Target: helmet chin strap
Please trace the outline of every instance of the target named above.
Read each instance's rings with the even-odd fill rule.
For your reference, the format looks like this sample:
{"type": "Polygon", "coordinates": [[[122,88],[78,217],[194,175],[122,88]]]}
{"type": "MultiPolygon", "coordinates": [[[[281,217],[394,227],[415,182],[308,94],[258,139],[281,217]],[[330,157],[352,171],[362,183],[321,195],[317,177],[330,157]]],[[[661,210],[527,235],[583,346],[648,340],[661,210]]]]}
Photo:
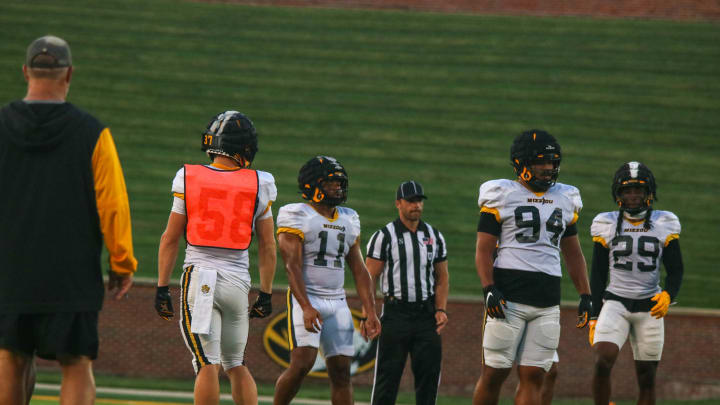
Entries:
{"type": "Polygon", "coordinates": [[[641,211],[637,213],[633,214],[632,214],[623,208],[623,213],[624,217],[630,220],[637,221],[644,219],[647,212],[647,209],[641,211]]]}

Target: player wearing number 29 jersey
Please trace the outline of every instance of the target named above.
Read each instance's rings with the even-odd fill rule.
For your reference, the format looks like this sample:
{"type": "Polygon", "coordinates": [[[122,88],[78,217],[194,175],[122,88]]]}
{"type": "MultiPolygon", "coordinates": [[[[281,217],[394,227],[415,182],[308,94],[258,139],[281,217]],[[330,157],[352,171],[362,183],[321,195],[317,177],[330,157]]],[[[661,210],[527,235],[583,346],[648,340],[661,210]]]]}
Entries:
{"type": "Polygon", "coordinates": [[[593,315],[590,324],[589,340],[596,358],[593,388],[595,403],[608,403],[611,391],[610,372],[624,343],[629,339],[633,353],[639,389],[639,403],[654,403],[655,393],[655,376],[664,345],[664,317],[667,313],[671,302],[677,297],[682,279],[683,267],[679,244],[680,222],[673,213],[653,209],[652,205],[657,196],[655,178],[649,168],[642,163],[633,161],[623,164],[615,173],[611,189],[613,198],[619,209],[613,212],[604,212],[596,216],[591,227],[594,244],[591,280],[593,303],[593,315]],[[660,265],[662,261],[667,273],[664,288],[660,288],[660,265]]]}
{"type": "Polygon", "coordinates": [[[360,223],[358,214],[352,209],[344,207],[336,207],[334,218],[328,218],[320,214],[311,205],[304,203],[295,203],[282,206],[277,217],[278,233],[288,232],[298,235],[303,241],[303,278],[307,293],[329,299],[341,299],[345,297],[344,283],[345,267],[345,256],[356,242],[360,234],[360,223]]]}

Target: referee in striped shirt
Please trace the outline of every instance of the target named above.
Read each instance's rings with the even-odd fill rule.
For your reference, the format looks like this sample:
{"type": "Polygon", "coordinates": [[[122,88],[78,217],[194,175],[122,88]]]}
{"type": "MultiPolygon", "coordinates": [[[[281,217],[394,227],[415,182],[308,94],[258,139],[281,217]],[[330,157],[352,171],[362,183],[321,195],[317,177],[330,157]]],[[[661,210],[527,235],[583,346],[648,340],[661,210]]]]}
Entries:
{"type": "Polygon", "coordinates": [[[442,234],[435,228],[421,220],[425,196],[421,184],[414,181],[406,181],[398,187],[395,204],[398,210],[399,217],[373,234],[368,244],[366,263],[374,283],[380,278],[384,301],[381,319],[382,329],[378,344],[374,383],[371,401],[373,405],[386,405],[395,403],[406,360],[409,353],[415,381],[416,404],[435,404],[440,379],[442,355],[440,333],[447,323],[446,307],[449,285],[446,245],[442,234]]]}

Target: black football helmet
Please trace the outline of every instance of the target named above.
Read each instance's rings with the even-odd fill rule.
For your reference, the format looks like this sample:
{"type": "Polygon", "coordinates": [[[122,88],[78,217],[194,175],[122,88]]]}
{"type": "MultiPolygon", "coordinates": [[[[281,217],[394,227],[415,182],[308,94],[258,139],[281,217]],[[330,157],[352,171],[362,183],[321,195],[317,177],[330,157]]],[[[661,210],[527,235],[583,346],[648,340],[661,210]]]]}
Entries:
{"type": "Polygon", "coordinates": [[[213,155],[221,155],[229,157],[234,160],[242,167],[249,167],[255,156],[258,150],[258,142],[256,130],[252,122],[248,117],[241,113],[236,111],[226,111],[219,114],[212,119],[207,126],[206,130],[202,134],[202,144],[201,149],[214,159],[213,155]]]}
{"type": "Polygon", "coordinates": [[[614,200],[622,210],[632,215],[635,215],[650,208],[657,197],[656,190],[657,188],[653,173],[647,166],[639,162],[633,161],[623,164],[615,173],[611,189],[612,195],[614,200]],[[625,187],[631,186],[639,186],[645,188],[645,199],[643,205],[635,208],[631,208],[623,207],[623,203],[620,194],[621,190],[625,187]]]}
{"type": "Polygon", "coordinates": [[[301,168],[298,175],[298,184],[301,195],[306,200],[312,201],[332,206],[336,206],[345,202],[347,198],[348,178],[347,173],[344,168],[335,158],[327,156],[316,156],[305,163],[301,168]],[[331,180],[339,180],[341,189],[341,196],[334,198],[326,195],[323,191],[322,182],[331,180]]]}
{"type": "Polygon", "coordinates": [[[542,130],[533,129],[523,132],[514,139],[510,152],[510,156],[511,164],[519,178],[525,182],[534,190],[540,192],[546,191],[556,183],[559,173],[560,165],[562,158],[561,147],[553,136],[547,132],[542,130]],[[553,168],[550,172],[550,179],[546,180],[540,179],[533,174],[530,167],[533,163],[539,161],[549,161],[553,163],[553,168]]]}

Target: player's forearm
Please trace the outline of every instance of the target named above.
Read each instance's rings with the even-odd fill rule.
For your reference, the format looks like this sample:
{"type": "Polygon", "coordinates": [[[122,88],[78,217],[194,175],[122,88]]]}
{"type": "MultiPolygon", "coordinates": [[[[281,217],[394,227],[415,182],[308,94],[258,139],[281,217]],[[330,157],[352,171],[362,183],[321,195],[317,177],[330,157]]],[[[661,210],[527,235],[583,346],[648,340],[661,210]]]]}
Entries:
{"type": "Polygon", "coordinates": [[[488,286],[494,284],[493,267],[494,267],[493,258],[493,254],[497,245],[497,237],[486,232],[478,232],[477,235],[475,260],[475,264],[478,276],[480,277],[483,288],[488,286]]]}
{"type": "Polygon", "coordinates": [[[581,249],[577,235],[572,236],[561,239],[561,249],[569,275],[577,291],[581,295],[591,293],[588,277],[586,261],[581,249]]]}
{"type": "Polygon", "coordinates": [[[259,253],[259,265],[260,287],[261,291],[268,293],[272,293],[273,282],[276,269],[276,263],[277,261],[274,246],[273,244],[273,249],[268,248],[262,249],[259,253]]]}
{"type": "Polygon", "coordinates": [[[602,307],[603,303],[602,299],[606,288],[609,271],[609,251],[600,243],[596,242],[593,249],[593,253],[590,279],[593,305],[593,312],[590,316],[598,316],[602,307]]]}
{"type": "Polygon", "coordinates": [[[286,271],[291,292],[302,308],[306,308],[311,306],[309,299],[307,295],[306,288],[302,275],[302,268],[298,265],[286,265],[286,271]]]}
{"type": "Polygon", "coordinates": [[[667,275],[665,281],[665,289],[669,294],[672,300],[674,301],[678,294],[682,281],[684,269],[681,252],[679,245],[679,241],[675,239],[668,244],[663,253],[662,259],[667,275]]]}
{"type": "Polygon", "coordinates": [[[374,290],[371,278],[367,271],[363,270],[356,273],[360,273],[359,275],[354,273],[357,291],[358,295],[360,299],[365,313],[368,314],[372,313],[375,314],[375,299],[374,290]]]}
{"type": "Polygon", "coordinates": [[[166,286],[169,284],[171,275],[176,262],[179,246],[179,240],[172,241],[164,233],[160,241],[158,256],[158,286],[166,286]]]}
{"type": "Polygon", "coordinates": [[[476,252],[475,262],[477,273],[481,281],[483,287],[486,287],[490,285],[494,284],[493,269],[492,252],[488,252],[477,249],[476,252]]]}
{"type": "Polygon", "coordinates": [[[267,293],[271,293],[277,262],[277,252],[274,234],[274,224],[271,218],[261,222],[258,227],[258,233],[260,238],[258,246],[258,259],[260,282],[260,290],[267,293]]]}
{"type": "Polygon", "coordinates": [[[586,264],[585,264],[584,259],[581,263],[569,264],[567,265],[569,274],[572,281],[579,295],[587,294],[591,294],[587,272],[586,264]]]}

